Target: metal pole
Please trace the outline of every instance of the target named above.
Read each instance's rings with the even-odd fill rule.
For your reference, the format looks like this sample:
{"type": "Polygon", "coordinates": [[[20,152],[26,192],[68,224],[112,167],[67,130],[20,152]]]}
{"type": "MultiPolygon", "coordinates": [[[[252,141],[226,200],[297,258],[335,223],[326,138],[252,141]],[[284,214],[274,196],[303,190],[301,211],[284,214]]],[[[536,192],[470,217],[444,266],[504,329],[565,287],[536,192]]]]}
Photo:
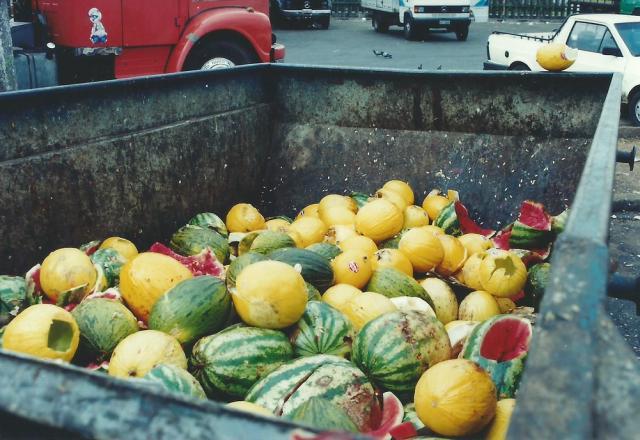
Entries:
{"type": "Polygon", "coordinates": [[[14,90],[18,89],[17,88],[15,69],[13,61],[12,42],[10,30],[8,2],[4,0],[0,0],[0,92],[14,90]]]}

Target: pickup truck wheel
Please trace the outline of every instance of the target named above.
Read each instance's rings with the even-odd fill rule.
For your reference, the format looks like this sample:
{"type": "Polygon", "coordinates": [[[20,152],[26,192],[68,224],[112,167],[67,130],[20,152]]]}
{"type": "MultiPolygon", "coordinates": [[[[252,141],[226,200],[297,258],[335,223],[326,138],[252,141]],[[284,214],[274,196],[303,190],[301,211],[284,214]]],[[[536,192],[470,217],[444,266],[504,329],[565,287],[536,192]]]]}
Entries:
{"type": "Polygon", "coordinates": [[[460,41],[466,41],[468,37],[469,30],[469,26],[465,26],[463,27],[457,28],[455,31],[457,40],[460,41]]]}
{"type": "Polygon", "coordinates": [[[628,115],[631,121],[634,126],[640,126],[640,90],[633,95],[629,101],[628,106],[628,115]]]}
{"type": "Polygon", "coordinates": [[[525,64],[521,62],[516,62],[509,66],[508,70],[515,71],[530,71],[531,69],[525,64]]]}
{"type": "Polygon", "coordinates": [[[417,30],[414,22],[411,16],[407,15],[405,18],[404,23],[404,35],[405,39],[412,41],[417,39],[418,35],[418,31],[417,30]]]}
{"type": "Polygon", "coordinates": [[[372,26],[375,31],[381,33],[385,33],[389,30],[389,25],[380,20],[380,18],[375,15],[372,18],[372,26]]]}
{"type": "Polygon", "coordinates": [[[213,70],[233,67],[238,65],[249,64],[257,62],[256,56],[247,48],[239,42],[218,40],[201,40],[191,52],[188,57],[183,70],[213,70]]]}

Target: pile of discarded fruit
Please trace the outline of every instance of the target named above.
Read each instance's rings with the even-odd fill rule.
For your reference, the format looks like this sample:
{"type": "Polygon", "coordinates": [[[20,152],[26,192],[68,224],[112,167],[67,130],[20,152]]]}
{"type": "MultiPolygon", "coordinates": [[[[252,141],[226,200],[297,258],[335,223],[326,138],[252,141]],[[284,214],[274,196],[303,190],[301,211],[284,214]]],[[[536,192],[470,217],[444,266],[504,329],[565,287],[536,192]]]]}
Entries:
{"type": "Polygon", "coordinates": [[[237,410],[290,419],[316,428],[370,433],[373,437],[403,439],[422,435],[463,436],[480,432],[497,439],[505,435],[529,347],[535,315],[548,275],[548,259],[554,239],[562,231],[567,212],[552,218],[539,203],[524,201],[516,221],[500,232],[480,228],[470,218],[456,191],[432,191],[420,206],[414,205],[414,193],[408,184],[393,179],[374,194],[329,195],[303,209],[294,220],[284,217],[266,219],[250,204],[237,204],[226,214],[226,223],[213,213],[198,214],[172,236],[168,247],[158,243],[142,254],[131,241],[117,237],[53,251],[24,277],[0,276],[0,339],[3,349],[74,364],[169,392],[226,402],[237,410]]]}

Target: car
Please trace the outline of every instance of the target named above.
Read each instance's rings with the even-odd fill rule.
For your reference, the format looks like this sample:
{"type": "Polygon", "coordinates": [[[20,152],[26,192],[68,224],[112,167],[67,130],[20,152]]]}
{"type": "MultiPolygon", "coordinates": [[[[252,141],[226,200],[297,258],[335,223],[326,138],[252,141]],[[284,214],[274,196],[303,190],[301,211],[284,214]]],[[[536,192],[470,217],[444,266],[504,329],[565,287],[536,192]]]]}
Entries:
{"type": "Polygon", "coordinates": [[[280,25],[293,22],[309,24],[316,24],[322,29],[328,29],[330,25],[331,9],[332,7],[331,0],[270,0],[270,16],[273,24],[280,25]]]}
{"type": "Polygon", "coordinates": [[[635,126],[640,126],[640,17],[614,14],[581,14],[569,16],[559,29],[549,33],[513,34],[502,32],[494,32],[489,38],[487,44],[487,60],[484,64],[484,70],[523,70],[540,71],[545,70],[536,62],[536,54],[539,46],[552,42],[561,42],[578,51],[577,59],[567,71],[574,72],[617,72],[623,75],[622,102],[627,106],[629,119],[635,126]]]}

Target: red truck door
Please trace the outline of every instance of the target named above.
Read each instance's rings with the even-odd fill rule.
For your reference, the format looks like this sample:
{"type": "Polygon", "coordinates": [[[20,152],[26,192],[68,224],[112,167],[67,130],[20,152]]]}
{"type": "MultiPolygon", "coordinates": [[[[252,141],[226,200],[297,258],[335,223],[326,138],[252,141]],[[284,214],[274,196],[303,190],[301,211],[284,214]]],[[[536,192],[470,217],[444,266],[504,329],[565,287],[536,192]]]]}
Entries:
{"type": "Polygon", "coordinates": [[[180,0],[122,0],[124,46],[153,46],[172,45],[177,42],[184,22],[180,15],[180,0]]]}

